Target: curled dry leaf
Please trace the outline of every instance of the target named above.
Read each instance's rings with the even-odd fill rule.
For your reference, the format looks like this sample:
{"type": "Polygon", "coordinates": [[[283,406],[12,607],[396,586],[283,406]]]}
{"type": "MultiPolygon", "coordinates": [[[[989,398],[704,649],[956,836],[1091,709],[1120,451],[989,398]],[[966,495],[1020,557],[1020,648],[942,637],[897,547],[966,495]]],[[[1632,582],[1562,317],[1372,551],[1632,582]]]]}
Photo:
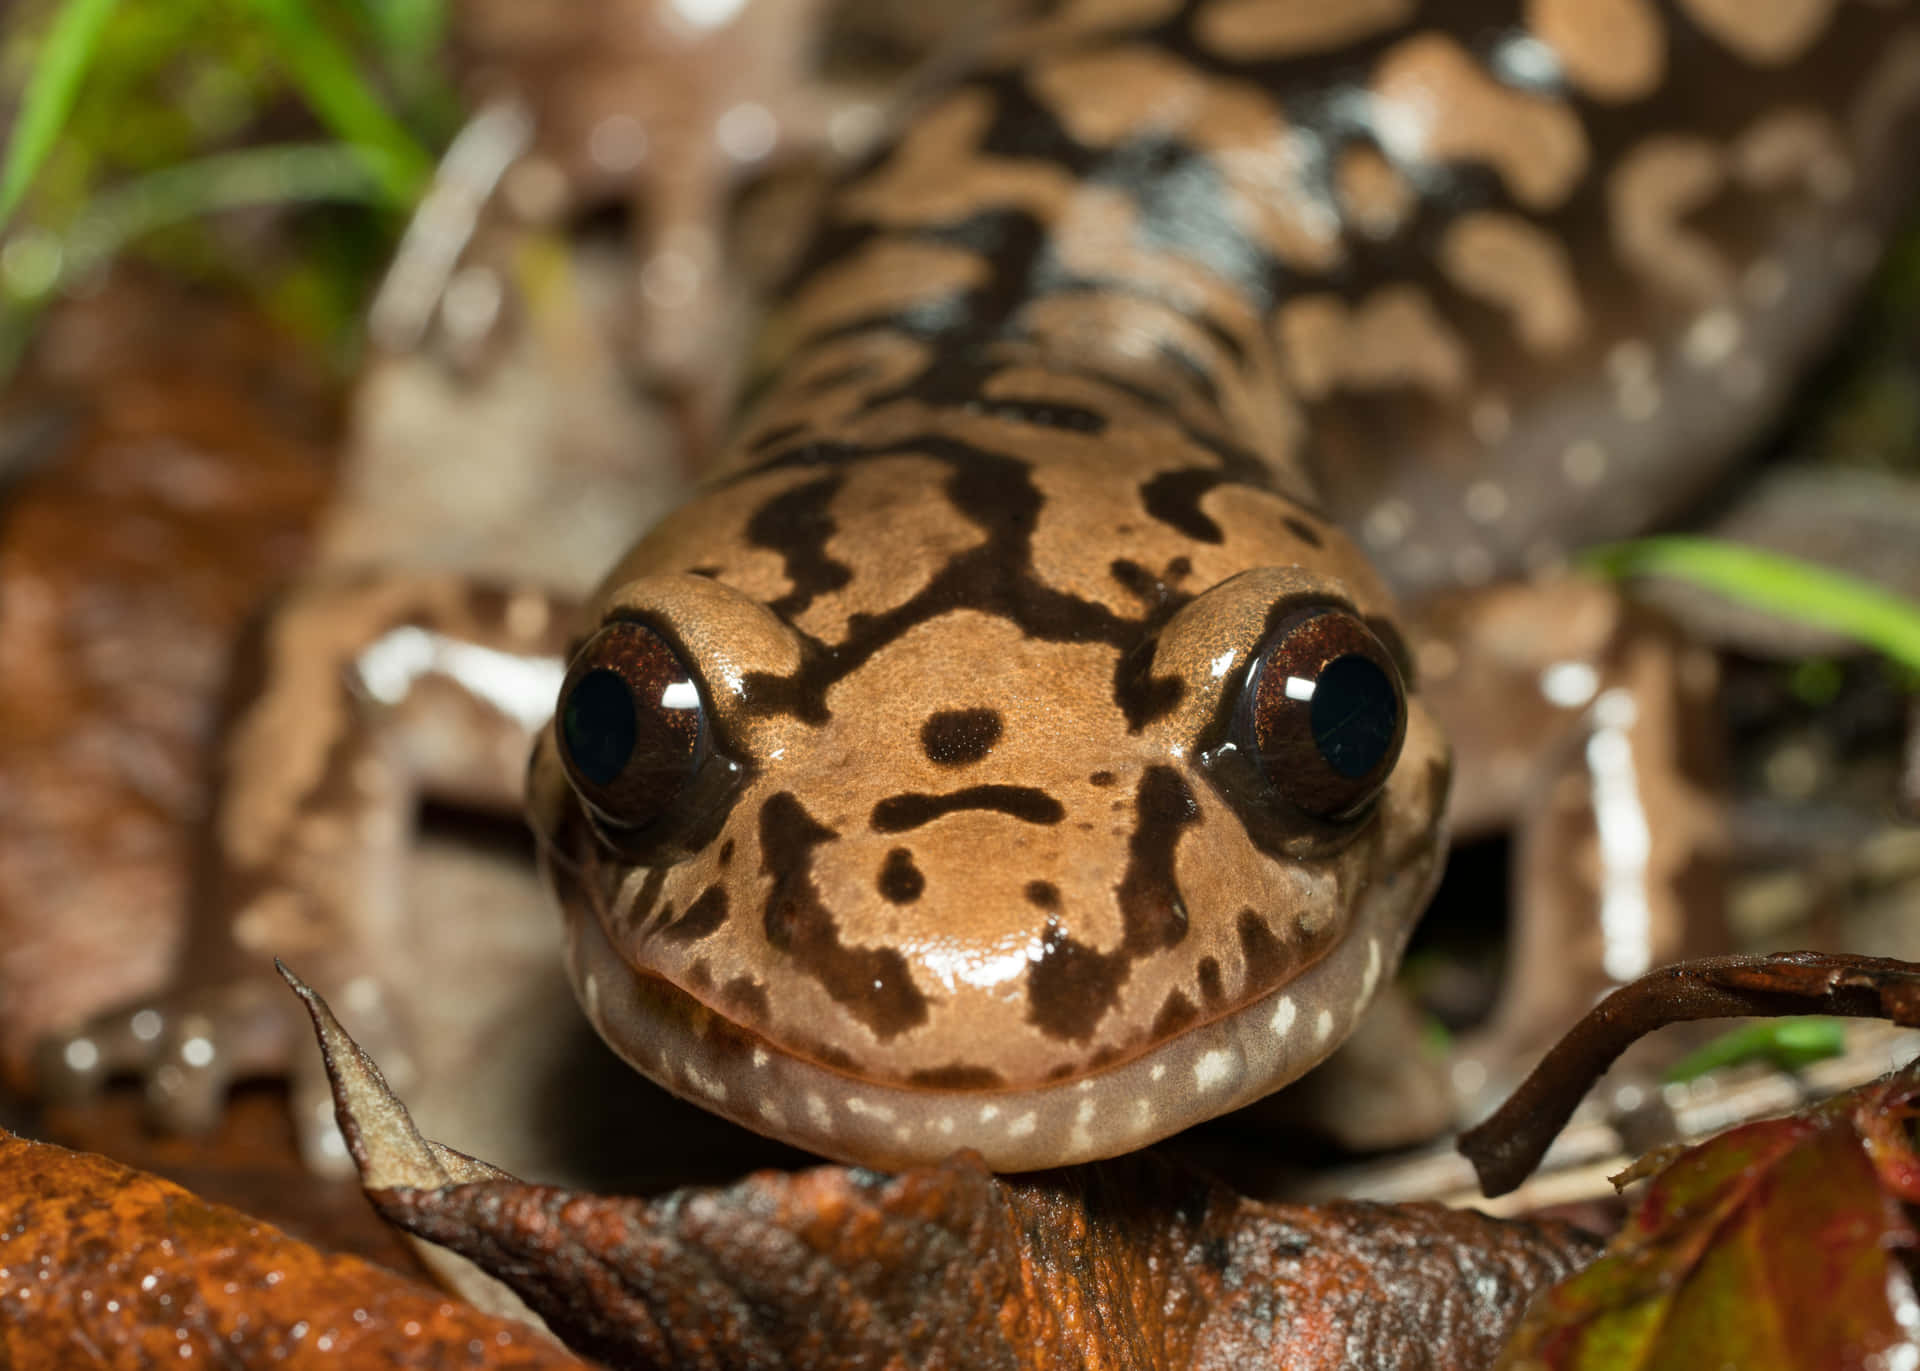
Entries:
{"type": "Polygon", "coordinates": [[[0,1369],[85,1365],[110,1371],[161,1366],[249,1366],[389,1368],[488,1368],[492,1371],[584,1371],[584,1364],[521,1324],[489,1316],[358,1258],[328,1255],[233,1210],[199,1200],[176,1185],[93,1155],[31,1142],[0,1131],[0,1369]]]}
{"type": "Polygon", "coordinates": [[[1917,1233],[1903,1204],[1920,1200],[1920,1165],[1907,1128],[1920,1097],[1920,1063],[1798,1116],[1745,1125],[1692,1148],[1660,1168],[1603,1258],[1540,1298],[1500,1363],[1513,1371],[1640,1371],[1722,1365],[1757,1371],[1809,1368],[1893,1368],[1920,1365],[1920,1312],[1911,1275],[1917,1233]]]}
{"type": "MultiPolygon", "coordinates": [[[[758,1174],[725,1189],[681,1191],[657,1200],[599,1197],[504,1180],[370,1189],[381,1211],[406,1230],[452,1249],[508,1284],[573,1348],[618,1367],[746,1367],[1187,1368],[1448,1368],[1486,1365],[1532,1295],[1587,1261],[1596,1242],[1568,1225],[1506,1222],[1437,1206],[1342,1203],[1315,1207],[1259,1204],[1150,1154],[1052,1173],[996,1179],[972,1153],[894,1176],[840,1167],[758,1174]]],[[[366,1175],[383,1178],[427,1160],[398,1104],[311,994],[347,1134],[366,1175]]]]}

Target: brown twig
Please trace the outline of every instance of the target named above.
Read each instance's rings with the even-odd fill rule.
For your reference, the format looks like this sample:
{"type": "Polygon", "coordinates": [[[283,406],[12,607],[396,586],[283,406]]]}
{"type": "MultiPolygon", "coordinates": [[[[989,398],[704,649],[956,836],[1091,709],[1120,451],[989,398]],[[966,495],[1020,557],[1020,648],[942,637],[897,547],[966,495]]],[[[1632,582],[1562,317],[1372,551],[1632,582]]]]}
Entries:
{"type": "Polygon", "coordinates": [[[1514,1189],[1532,1172],[1585,1093],[1627,1047],[1645,1034],[1673,1023],[1723,1017],[1825,1015],[1889,1019],[1905,1027],[1920,1027],[1920,965],[1891,959],[1796,951],[1766,956],[1730,956],[1680,963],[1657,970],[1613,992],[1555,1046],[1499,1110],[1459,1138],[1458,1147],[1475,1168],[1484,1194],[1492,1198],[1514,1189]]]}

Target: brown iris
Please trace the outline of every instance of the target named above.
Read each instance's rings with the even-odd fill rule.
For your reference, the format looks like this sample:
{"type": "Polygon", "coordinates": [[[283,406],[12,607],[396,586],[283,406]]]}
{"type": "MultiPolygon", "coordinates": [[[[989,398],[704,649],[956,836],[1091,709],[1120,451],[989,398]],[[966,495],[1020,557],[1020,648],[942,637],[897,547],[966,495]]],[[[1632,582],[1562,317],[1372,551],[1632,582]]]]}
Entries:
{"type": "Polygon", "coordinates": [[[619,621],[600,629],[576,655],[562,688],[555,722],[562,758],[577,793],[606,822],[628,829],[642,828],[665,812],[686,786],[697,765],[705,731],[703,699],[692,675],[660,634],[640,623],[619,621]]]}
{"type": "Polygon", "coordinates": [[[1340,819],[1353,815],[1377,794],[1397,760],[1406,727],[1404,688],[1390,652],[1358,617],[1342,609],[1324,606],[1306,609],[1281,621],[1252,664],[1242,698],[1239,742],[1250,750],[1264,780],[1291,803],[1319,818],[1340,819]]]}

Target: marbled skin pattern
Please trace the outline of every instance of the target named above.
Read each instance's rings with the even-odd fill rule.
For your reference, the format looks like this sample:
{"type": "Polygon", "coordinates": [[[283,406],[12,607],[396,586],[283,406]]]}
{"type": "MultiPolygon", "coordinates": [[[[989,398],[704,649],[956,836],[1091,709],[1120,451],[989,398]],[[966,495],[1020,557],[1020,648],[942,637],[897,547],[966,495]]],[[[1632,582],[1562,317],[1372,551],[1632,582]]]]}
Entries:
{"type": "Polygon", "coordinates": [[[698,812],[617,853],[591,834],[547,735],[534,762],[531,808],[568,915],[576,985],[600,1030],[644,1073],[749,1125],[844,1159],[896,1165],[971,1145],[1008,1170],[1116,1153],[1260,1096],[1325,1057],[1391,967],[1438,871],[1448,770],[1446,746],[1410,684],[1406,745],[1376,805],[1344,824],[1306,819],[1279,798],[1221,786],[1204,763],[1270,618],[1302,597],[1344,602],[1394,644],[1390,592],[1483,581],[1555,561],[1574,543],[1643,527],[1695,493],[1768,417],[1868,266],[1905,190],[1896,144],[1920,89],[1920,24],[1909,5],[1858,0],[1546,0],[1416,5],[1407,0],[1085,0],[1052,6],[847,180],[763,340],[751,406],[701,496],[662,523],[607,577],[593,613],[653,624],[694,670],[728,769],[698,812]]]}

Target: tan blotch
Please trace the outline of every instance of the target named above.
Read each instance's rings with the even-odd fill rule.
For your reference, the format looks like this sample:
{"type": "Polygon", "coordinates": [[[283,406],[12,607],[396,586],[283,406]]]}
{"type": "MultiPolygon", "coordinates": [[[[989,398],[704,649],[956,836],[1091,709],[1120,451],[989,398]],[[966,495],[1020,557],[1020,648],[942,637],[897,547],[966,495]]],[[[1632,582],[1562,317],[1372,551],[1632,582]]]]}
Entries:
{"type": "Polygon", "coordinates": [[[944,221],[989,208],[1021,208],[1045,221],[1070,196],[1074,181],[1065,169],[1049,163],[998,158],[981,152],[978,146],[993,117],[992,99],[984,90],[960,90],[922,117],[885,163],[843,194],[835,206],[842,215],[896,227],[944,221]]]}
{"type": "Polygon", "coordinates": [[[1665,70],[1665,34],[1660,20],[1647,0],[1528,0],[1525,15],[1526,26],[1553,50],[1572,82],[1586,94],[1603,101],[1626,101],[1644,97],[1659,85],[1665,70]]]}
{"type": "Polygon", "coordinates": [[[1642,142],[1622,158],[1607,187],[1611,229],[1619,253],[1627,263],[1669,293],[1702,305],[1723,294],[1730,286],[1732,267],[1707,238],[1686,226],[1685,219],[1717,196],[1728,172],[1723,151],[1705,139],[1676,135],[1655,135],[1642,142]]]}
{"type": "Polygon", "coordinates": [[[1318,401],[1340,388],[1374,390],[1411,387],[1442,398],[1458,394],[1466,383],[1470,368],[1466,346],[1434,309],[1428,295],[1416,286],[1398,285],[1382,288],[1350,312],[1345,302],[1333,294],[1308,295],[1292,302],[1279,313],[1277,328],[1291,378],[1303,397],[1318,401]]]}
{"type": "Polygon", "coordinates": [[[1747,62],[1762,66],[1782,65],[1800,56],[1825,27],[1836,8],[1836,0],[1682,0],[1682,9],[1707,32],[1747,62]]]}
{"type": "Polygon", "coordinates": [[[1539,353],[1556,353],[1578,341],[1587,323],[1566,250],[1554,237],[1520,217],[1505,212],[1483,211],[1463,215],[1448,228],[1441,245],[1440,258],[1443,269],[1458,287],[1507,311],[1526,348],[1539,353]]]}
{"type": "Polygon", "coordinates": [[[1514,197],[1531,210],[1549,210],[1564,202],[1588,167],[1589,150],[1577,115],[1561,102],[1503,85],[1492,77],[1457,41],[1440,34],[1423,34],[1393,48],[1382,60],[1374,76],[1375,134],[1397,161],[1481,162],[1493,167],[1514,197]]]}
{"type": "Polygon", "coordinates": [[[1341,155],[1335,171],[1337,192],[1342,210],[1349,221],[1363,233],[1374,238],[1388,238],[1404,223],[1414,204],[1414,192],[1405,180],[1375,148],[1362,144],[1348,147],[1341,155]]]}
{"type": "Polygon", "coordinates": [[[1797,182],[1825,201],[1842,199],[1853,186],[1853,167],[1833,119],[1817,109],[1801,107],[1778,111],[1761,118],[1737,139],[1732,149],[1735,171],[1746,184],[1764,191],[1785,190],[1797,182]]]}
{"type": "Polygon", "coordinates": [[[1214,0],[1201,8],[1194,25],[1200,44],[1218,55],[1245,61],[1333,50],[1408,21],[1416,8],[1411,0],[1343,0],[1340,4],[1321,0],[1214,0]]]}
{"type": "Polygon", "coordinates": [[[813,276],[772,325],[783,337],[799,340],[859,319],[902,311],[916,304],[936,302],[982,284],[989,275],[988,264],[976,254],[954,246],[882,237],[842,262],[813,276]]]}
{"type": "Polygon", "coordinates": [[[1177,135],[1184,143],[1210,155],[1231,189],[1229,210],[1245,231],[1287,265],[1302,270],[1326,270],[1339,260],[1338,225],[1333,209],[1316,196],[1303,174],[1303,155],[1278,108],[1266,94],[1251,84],[1204,76],[1177,58],[1157,48],[1130,46],[1086,54],[1073,54],[1039,65],[1028,78],[1037,97],[1049,106],[1076,141],[1102,148],[1147,135],[1177,135]]]}

